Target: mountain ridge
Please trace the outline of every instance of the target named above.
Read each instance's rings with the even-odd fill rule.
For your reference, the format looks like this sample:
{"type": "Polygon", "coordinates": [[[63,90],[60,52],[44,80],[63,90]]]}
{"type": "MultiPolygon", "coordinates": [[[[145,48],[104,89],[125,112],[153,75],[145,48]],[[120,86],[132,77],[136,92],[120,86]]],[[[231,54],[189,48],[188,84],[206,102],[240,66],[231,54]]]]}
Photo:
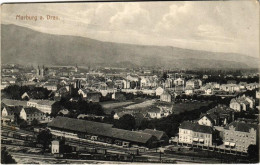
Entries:
{"type": "Polygon", "coordinates": [[[30,63],[37,64],[64,65],[73,64],[94,66],[97,64],[108,66],[122,62],[122,63],[130,61],[134,66],[158,66],[174,68],[223,68],[249,68],[258,67],[258,63],[259,59],[254,57],[233,53],[213,52],[197,50],[186,49],[169,46],[162,46],[140,45],[121,43],[106,42],[84,37],[63,35],[49,34],[36,31],[28,28],[10,24],[7,25],[1,24],[2,40],[2,54],[1,58],[3,63],[13,63],[26,64],[30,63]],[[10,38],[11,34],[13,38],[10,38]]]}

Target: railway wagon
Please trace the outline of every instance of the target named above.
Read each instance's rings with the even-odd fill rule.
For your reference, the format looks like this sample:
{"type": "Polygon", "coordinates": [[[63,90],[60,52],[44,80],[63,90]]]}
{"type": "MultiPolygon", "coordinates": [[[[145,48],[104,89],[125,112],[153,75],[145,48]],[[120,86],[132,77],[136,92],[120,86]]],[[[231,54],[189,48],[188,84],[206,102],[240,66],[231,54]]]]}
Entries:
{"type": "Polygon", "coordinates": [[[106,155],[100,154],[92,154],[92,159],[97,160],[106,160],[106,155]]]}
{"type": "Polygon", "coordinates": [[[4,136],[8,136],[8,133],[10,132],[1,132],[1,135],[4,136]]]}
{"type": "Polygon", "coordinates": [[[101,154],[107,154],[107,150],[105,149],[96,149],[96,153],[101,154]]]}
{"type": "Polygon", "coordinates": [[[25,135],[20,135],[19,139],[24,140],[28,139],[27,138],[27,136],[25,135]]]}
{"type": "Polygon", "coordinates": [[[10,137],[14,137],[14,132],[10,131],[9,131],[7,136],[10,137]]]}
{"type": "Polygon", "coordinates": [[[119,155],[117,154],[110,153],[106,155],[106,160],[113,161],[118,161],[119,159],[119,155]]]}
{"type": "Polygon", "coordinates": [[[119,155],[119,160],[122,161],[133,161],[134,159],[134,155],[119,155]]]}
{"type": "Polygon", "coordinates": [[[39,148],[42,148],[44,146],[42,144],[38,144],[38,142],[35,146],[39,148]]]}
{"type": "Polygon", "coordinates": [[[1,141],[2,144],[12,144],[12,140],[9,140],[5,138],[2,138],[1,141]]]}
{"type": "Polygon", "coordinates": [[[23,146],[25,145],[25,142],[23,141],[13,141],[12,144],[23,146]]]}
{"type": "Polygon", "coordinates": [[[131,149],[125,152],[128,154],[133,155],[139,155],[139,150],[137,149],[131,149]]]}
{"type": "Polygon", "coordinates": [[[91,148],[85,147],[85,152],[90,153],[96,153],[96,148],[91,148]]]}
{"type": "Polygon", "coordinates": [[[21,135],[17,133],[13,133],[13,136],[12,137],[16,139],[21,139],[21,135]]]}
{"type": "Polygon", "coordinates": [[[31,135],[27,135],[26,138],[27,141],[35,141],[36,139],[36,137],[31,135]]]}
{"type": "Polygon", "coordinates": [[[32,142],[25,141],[24,144],[25,146],[30,147],[36,147],[36,143],[32,142]]]}
{"type": "Polygon", "coordinates": [[[82,160],[86,160],[93,159],[91,154],[84,153],[80,153],[79,155],[78,153],[78,158],[82,160]]]}
{"type": "Polygon", "coordinates": [[[78,159],[79,158],[78,153],[74,152],[70,153],[63,153],[63,158],[70,159],[78,159]]]}

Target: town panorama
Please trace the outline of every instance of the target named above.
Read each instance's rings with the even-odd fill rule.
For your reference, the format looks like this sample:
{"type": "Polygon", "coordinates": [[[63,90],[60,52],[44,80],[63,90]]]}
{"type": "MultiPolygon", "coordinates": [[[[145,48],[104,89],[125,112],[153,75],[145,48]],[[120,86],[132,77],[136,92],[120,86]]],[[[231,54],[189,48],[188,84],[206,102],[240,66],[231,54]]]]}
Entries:
{"type": "Polygon", "coordinates": [[[259,101],[260,97],[259,86],[259,41],[254,43],[253,36],[260,32],[253,19],[259,9],[252,1],[226,2],[232,6],[226,7],[220,2],[191,2],[154,2],[102,3],[4,4],[2,8],[1,38],[2,42],[1,55],[1,163],[6,164],[91,164],[102,163],[106,164],[153,163],[175,164],[184,163],[212,164],[231,163],[259,163],[259,101]]]}

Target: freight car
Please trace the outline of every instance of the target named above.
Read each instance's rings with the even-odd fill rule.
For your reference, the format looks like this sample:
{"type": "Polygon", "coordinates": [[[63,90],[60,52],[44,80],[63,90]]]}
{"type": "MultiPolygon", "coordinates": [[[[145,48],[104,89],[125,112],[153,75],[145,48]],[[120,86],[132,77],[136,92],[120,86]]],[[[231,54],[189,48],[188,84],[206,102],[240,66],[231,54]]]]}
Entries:
{"type": "Polygon", "coordinates": [[[101,154],[107,154],[107,150],[105,149],[96,149],[96,153],[101,154]]]}
{"type": "Polygon", "coordinates": [[[12,140],[9,140],[5,138],[2,138],[1,141],[2,144],[12,144],[12,140]]]}
{"type": "Polygon", "coordinates": [[[125,152],[128,154],[133,155],[139,155],[139,150],[137,149],[131,149],[125,152]]]}

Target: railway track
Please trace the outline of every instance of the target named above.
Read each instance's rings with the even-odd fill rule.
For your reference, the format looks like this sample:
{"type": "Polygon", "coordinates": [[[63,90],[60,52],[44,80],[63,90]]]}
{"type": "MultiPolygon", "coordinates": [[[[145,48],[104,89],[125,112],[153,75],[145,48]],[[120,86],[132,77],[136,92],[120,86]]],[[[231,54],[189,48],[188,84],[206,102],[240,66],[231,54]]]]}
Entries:
{"type": "MultiPolygon", "coordinates": [[[[101,149],[105,149],[110,153],[115,153],[119,154],[126,153],[131,149],[128,148],[122,148],[118,146],[112,146],[104,144],[100,144],[93,142],[88,142],[84,140],[86,139],[78,140],[70,139],[66,139],[66,143],[76,147],[83,147],[101,149]]],[[[217,159],[213,159],[197,157],[188,156],[180,155],[167,154],[163,153],[165,154],[161,154],[161,159],[167,159],[179,161],[193,162],[200,163],[210,162],[214,161],[215,162],[219,162],[219,160],[217,159]]],[[[151,152],[147,151],[149,152],[144,152],[140,153],[141,156],[153,158],[160,159],[160,154],[155,152],[151,152]]],[[[20,134],[22,135],[31,135],[35,133],[33,132],[26,131],[16,130],[12,130],[8,128],[4,128],[4,130],[2,126],[2,130],[20,134]]],[[[19,139],[11,138],[14,140],[18,140],[19,139]]],[[[6,137],[8,136],[3,136],[6,137]]]]}

